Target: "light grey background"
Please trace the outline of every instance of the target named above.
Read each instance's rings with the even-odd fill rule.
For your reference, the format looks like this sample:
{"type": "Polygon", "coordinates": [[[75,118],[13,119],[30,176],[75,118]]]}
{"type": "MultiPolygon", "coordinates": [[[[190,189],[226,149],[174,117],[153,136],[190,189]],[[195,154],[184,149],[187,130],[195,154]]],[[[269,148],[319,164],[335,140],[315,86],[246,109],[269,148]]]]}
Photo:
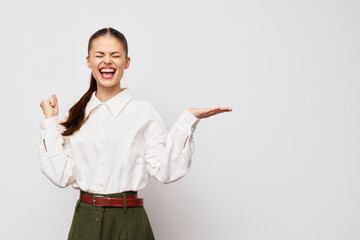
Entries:
{"type": "Polygon", "coordinates": [[[341,240],[360,239],[360,162],[360,111],[359,106],[360,94],[360,1],[341,0],[335,1],[306,0],[292,1],[198,1],[88,1],[2,1],[0,10],[1,130],[0,204],[2,211],[0,219],[0,239],[66,240],[78,194],[72,187],[61,189],[52,184],[40,171],[38,150],[39,120],[44,118],[39,102],[54,93],[58,96],[61,116],[82,96],[89,86],[90,71],[85,62],[88,38],[97,30],[104,27],[114,27],[125,35],[129,43],[130,68],[126,70],[121,85],[132,89],[134,97],[151,100],[158,109],[170,129],[185,108],[226,106],[233,108],[233,112],[225,113],[201,120],[194,134],[195,148],[191,169],[185,177],[175,183],[164,185],[151,178],[147,187],[138,193],[145,199],[145,207],[158,240],[211,240],[226,239],[267,240],[312,239],[341,240]]]}

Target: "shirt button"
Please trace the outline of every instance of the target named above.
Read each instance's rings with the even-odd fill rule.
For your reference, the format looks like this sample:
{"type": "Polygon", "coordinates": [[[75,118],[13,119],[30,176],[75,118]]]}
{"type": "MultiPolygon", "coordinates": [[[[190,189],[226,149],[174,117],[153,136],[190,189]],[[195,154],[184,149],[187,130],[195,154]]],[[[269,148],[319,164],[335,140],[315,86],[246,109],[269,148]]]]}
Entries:
{"type": "Polygon", "coordinates": [[[100,221],[100,217],[96,217],[96,219],[95,219],[97,222],[100,221]]]}

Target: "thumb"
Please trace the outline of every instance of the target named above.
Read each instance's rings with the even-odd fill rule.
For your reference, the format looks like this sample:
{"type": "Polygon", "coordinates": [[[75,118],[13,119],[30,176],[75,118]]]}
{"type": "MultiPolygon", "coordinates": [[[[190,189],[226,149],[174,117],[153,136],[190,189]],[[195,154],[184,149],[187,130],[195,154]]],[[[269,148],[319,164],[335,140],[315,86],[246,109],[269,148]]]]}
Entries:
{"type": "Polygon", "coordinates": [[[54,94],[53,93],[52,97],[54,101],[54,106],[57,105],[58,101],[56,95],[54,94]]]}

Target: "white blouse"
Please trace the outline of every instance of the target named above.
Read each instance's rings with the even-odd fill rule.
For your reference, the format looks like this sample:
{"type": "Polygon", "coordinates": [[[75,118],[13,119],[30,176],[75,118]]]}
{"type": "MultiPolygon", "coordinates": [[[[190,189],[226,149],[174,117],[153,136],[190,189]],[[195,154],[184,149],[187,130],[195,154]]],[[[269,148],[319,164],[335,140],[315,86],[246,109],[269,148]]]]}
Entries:
{"type": "MultiPolygon", "coordinates": [[[[58,187],[66,187],[71,184],[73,188],[93,193],[107,194],[125,191],[138,191],[146,186],[149,176],[153,177],[162,183],[169,183],[179,180],[189,171],[194,145],[193,134],[200,119],[195,117],[189,110],[185,110],[180,116],[169,132],[159,113],[149,100],[133,99],[129,88],[124,88],[121,92],[105,102],[101,102],[93,93],[85,109],[85,113],[89,118],[80,129],[72,135],[63,137],[61,133],[66,129],[59,122],[58,116],[40,120],[40,136],[39,151],[41,171],[58,187]]],[[[68,117],[68,110],[65,115],[64,120],[68,117]]]]}

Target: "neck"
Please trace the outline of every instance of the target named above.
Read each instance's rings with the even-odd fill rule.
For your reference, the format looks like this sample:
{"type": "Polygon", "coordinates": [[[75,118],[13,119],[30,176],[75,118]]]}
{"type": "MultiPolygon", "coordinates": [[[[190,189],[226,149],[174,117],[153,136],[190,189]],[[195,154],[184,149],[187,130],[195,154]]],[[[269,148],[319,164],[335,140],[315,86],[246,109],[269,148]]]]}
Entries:
{"type": "Polygon", "coordinates": [[[111,98],[124,90],[126,88],[121,88],[120,84],[117,85],[113,87],[109,87],[97,86],[97,90],[95,95],[101,102],[105,102],[111,98]]]}

